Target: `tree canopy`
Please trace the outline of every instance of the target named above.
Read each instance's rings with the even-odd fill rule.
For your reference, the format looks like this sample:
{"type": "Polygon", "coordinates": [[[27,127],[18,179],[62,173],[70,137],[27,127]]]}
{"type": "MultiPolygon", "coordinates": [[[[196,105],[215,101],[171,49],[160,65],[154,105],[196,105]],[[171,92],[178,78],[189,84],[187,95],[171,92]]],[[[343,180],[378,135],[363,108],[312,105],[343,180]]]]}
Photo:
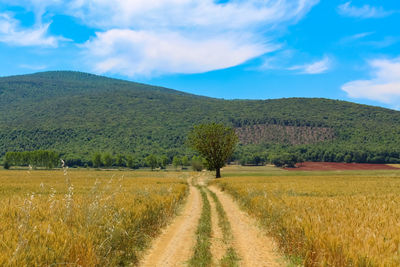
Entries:
{"type": "Polygon", "coordinates": [[[208,168],[216,171],[216,178],[221,177],[220,173],[220,169],[225,165],[229,157],[233,154],[235,147],[238,142],[238,138],[234,130],[230,127],[226,127],[222,124],[214,123],[208,124],[202,124],[195,126],[193,130],[189,133],[188,138],[189,145],[201,155],[206,159],[208,168]]]}
{"type": "Polygon", "coordinates": [[[7,169],[11,166],[27,166],[29,165],[33,167],[45,167],[51,169],[59,165],[60,161],[60,157],[58,153],[54,151],[46,151],[38,150],[36,151],[14,152],[7,152],[5,156],[4,163],[4,168],[7,169]]]}
{"type": "MultiPolygon", "coordinates": [[[[3,162],[6,152],[14,151],[19,152],[41,150],[57,151],[69,166],[95,165],[93,156],[94,152],[109,153],[115,158],[113,165],[129,165],[119,161],[117,155],[132,156],[130,167],[145,166],[144,158],[151,154],[168,157],[170,163],[174,156],[192,158],[195,154],[185,146],[185,139],[192,126],[203,123],[216,122],[232,127],[238,132],[241,142],[232,159],[248,164],[261,164],[267,160],[266,155],[277,154],[283,152],[302,154],[306,160],[321,161],[388,163],[400,163],[400,111],[342,101],[318,98],[294,98],[263,100],[227,100],[198,96],[160,87],[114,79],[84,73],[58,71],[6,77],[0,77],[0,157],[3,162]]],[[[105,165],[102,157],[101,166],[105,165]]]]}

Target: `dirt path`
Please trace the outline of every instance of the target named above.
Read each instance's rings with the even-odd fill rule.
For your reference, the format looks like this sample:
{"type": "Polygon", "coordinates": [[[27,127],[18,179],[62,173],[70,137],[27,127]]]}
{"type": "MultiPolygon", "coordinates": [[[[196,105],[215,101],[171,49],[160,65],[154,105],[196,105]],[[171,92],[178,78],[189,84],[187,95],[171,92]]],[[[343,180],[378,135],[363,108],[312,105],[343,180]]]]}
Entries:
{"type": "Polygon", "coordinates": [[[202,204],[199,191],[190,184],[190,190],[187,202],[181,214],[177,216],[174,220],[153,243],[152,248],[148,251],[140,265],[141,266],[151,267],[160,266],[166,267],[169,266],[185,266],[187,261],[191,258],[193,252],[193,248],[195,244],[195,234],[202,208],[202,204]]]}
{"type": "Polygon", "coordinates": [[[258,228],[255,221],[244,212],[239,209],[238,205],[234,202],[232,198],[225,193],[221,192],[216,186],[208,188],[216,193],[226,212],[232,228],[233,238],[234,236],[233,246],[237,251],[241,259],[240,264],[242,266],[259,266],[257,267],[266,266],[272,267],[277,266],[284,266],[284,265],[281,259],[275,251],[275,245],[272,240],[265,236],[258,228]]]}
{"type": "Polygon", "coordinates": [[[222,259],[226,252],[227,246],[224,242],[223,238],[223,234],[221,229],[218,224],[218,217],[216,207],[216,205],[213,199],[208,195],[210,201],[211,209],[212,234],[211,239],[211,251],[213,258],[213,266],[217,266],[219,261],[222,259]]]}

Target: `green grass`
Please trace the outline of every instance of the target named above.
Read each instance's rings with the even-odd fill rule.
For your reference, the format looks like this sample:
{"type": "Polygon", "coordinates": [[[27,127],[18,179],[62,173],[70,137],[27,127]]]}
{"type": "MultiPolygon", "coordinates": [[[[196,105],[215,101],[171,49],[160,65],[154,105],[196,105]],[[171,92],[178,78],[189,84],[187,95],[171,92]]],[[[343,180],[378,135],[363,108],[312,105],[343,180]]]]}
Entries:
{"type": "Polygon", "coordinates": [[[239,266],[239,263],[240,259],[235,250],[231,247],[230,247],[225,255],[221,260],[220,262],[220,266],[225,267],[235,267],[239,266]]]}
{"type": "MultiPolygon", "coordinates": [[[[220,201],[215,193],[207,189],[209,193],[213,199],[216,205],[216,208],[218,216],[218,225],[221,229],[223,234],[223,241],[227,244],[231,244],[233,238],[231,226],[226,214],[226,213],[220,201]]],[[[240,259],[235,250],[233,247],[229,247],[227,250],[226,254],[224,256],[220,261],[220,265],[225,267],[232,267],[239,266],[239,263],[240,259]]]]}
{"type": "Polygon", "coordinates": [[[203,207],[196,234],[197,236],[197,242],[194,249],[194,253],[192,257],[189,261],[189,266],[203,267],[204,266],[210,266],[212,261],[212,257],[210,249],[211,243],[210,241],[212,229],[211,222],[211,206],[206,193],[202,187],[196,186],[200,191],[203,203],[203,207]]]}
{"type": "Polygon", "coordinates": [[[218,216],[218,226],[221,228],[223,235],[224,242],[227,243],[231,241],[232,239],[232,235],[231,226],[229,221],[226,215],[226,213],[221,203],[215,193],[209,190],[208,191],[209,193],[213,199],[216,205],[216,208],[218,216]]]}

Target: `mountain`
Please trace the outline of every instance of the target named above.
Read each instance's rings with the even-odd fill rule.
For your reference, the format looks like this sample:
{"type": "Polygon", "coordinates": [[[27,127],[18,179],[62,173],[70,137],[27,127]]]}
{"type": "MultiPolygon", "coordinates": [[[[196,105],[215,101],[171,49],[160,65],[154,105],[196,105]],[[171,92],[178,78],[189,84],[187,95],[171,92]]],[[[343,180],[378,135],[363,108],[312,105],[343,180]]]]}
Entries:
{"type": "Polygon", "coordinates": [[[0,157],[8,151],[18,151],[48,149],[59,151],[68,158],[88,161],[96,151],[126,154],[131,154],[140,159],[150,153],[165,154],[170,158],[177,154],[193,154],[185,145],[185,138],[192,126],[202,122],[217,121],[235,127],[241,142],[236,157],[246,154],[285,150],[299,151],[310,158],[316,153],[315,160],[336,160],[329,153],[345,155],[350,153],[354,156],[357,151],[372,159],[393,162],[400,158],[400,111],[335,100],[315,98],[293,98],[270,100],[223,100],[189,94],[170,89],[83,73],[66,71],[54,71],[0,78],[0,157]]]}

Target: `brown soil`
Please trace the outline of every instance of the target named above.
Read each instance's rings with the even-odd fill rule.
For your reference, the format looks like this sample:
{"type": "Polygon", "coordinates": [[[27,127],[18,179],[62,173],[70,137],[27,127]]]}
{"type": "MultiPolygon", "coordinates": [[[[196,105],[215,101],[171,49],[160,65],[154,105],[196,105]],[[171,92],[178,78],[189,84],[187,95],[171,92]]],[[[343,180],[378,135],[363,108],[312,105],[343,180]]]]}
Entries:
{"type": "Polygon", "coordinates": [[[244,212],[239,209],[238,205],[234,202],[232,198],[215,187],[210,187],[210,190],[216,193],[225,210],[228,218],[231,224],[233,236],[233,245],[238,254],[241,259],[240,266],[247,266],[251,267],[255,266],[259,267],[264,266],[274,267],[275,266],[283,266],[282,261],[276,252],[276,247],[273,241],[264,234],[257,226],[256,222],[244,212]]]}
{"type": "Polygon", "coordinates": [[[346,163],[324,162],[305,162],[296,165],[296,168],[285,168],[286,170],[295,171],[301,170],[306,171],[319,171],[344,170],[394,170],[399,169],[385,164],[377,164],[355,163],[346,163]]]}
{"type": "Polygon", "coordinates": [[[199,191],[190,184],[190,190],[187,202],[181,214],[177,216],[174,220],[153,243],[152,248],[148,251],[140,265],[141,266],[145,266],[152,267],[161,266],[165,267],[170,266],[184,266],[191,257],[193,253],[193,248],[195,244],[195,234],[202,208],[202,204],[199,191]]]}

